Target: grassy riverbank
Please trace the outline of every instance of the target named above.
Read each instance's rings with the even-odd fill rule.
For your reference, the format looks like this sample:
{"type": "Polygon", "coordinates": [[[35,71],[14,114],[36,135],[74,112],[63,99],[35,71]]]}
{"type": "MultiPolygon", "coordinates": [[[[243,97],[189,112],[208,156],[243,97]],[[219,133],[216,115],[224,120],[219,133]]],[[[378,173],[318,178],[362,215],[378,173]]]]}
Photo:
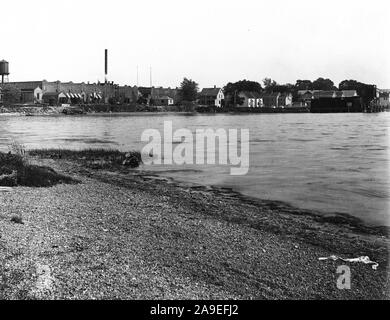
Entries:
{"type": "Polygon", "coordinates": [[[153,298],[178,299],[182,298],[283,299],[389,299],[388,256],[389,235],[387,229],[364,226],[354,218],[343,216],[322,216],[312,211],[297,209],[282,203],[244,198],[226,189],[192,188],[177,184],[172,181],[149,176],[120,165],[102,166],[85,165],[112,156],[114,160],[116,153],[96,154],[49,150],[30,152],[31,163],[49,168],[80,183],[75,184],[61,183],[48,188],[16,187],[0,194],[0,273],[2,277],[0,297],[21,299],[32,298],[81,298],[136,299],[153,298]],[[340,290],[336,288],[337,275],[336,268],[343,263],[339,261],[320,261],[318,257],[325,257],[335,254],[347,258],[367,256],[380,264],[377,270],[360,263],[346,263],[351,267],[352,283],[351,290],[340,290]],[[22,218],[23,225],[10,220],[16,213],[22,218]]]}

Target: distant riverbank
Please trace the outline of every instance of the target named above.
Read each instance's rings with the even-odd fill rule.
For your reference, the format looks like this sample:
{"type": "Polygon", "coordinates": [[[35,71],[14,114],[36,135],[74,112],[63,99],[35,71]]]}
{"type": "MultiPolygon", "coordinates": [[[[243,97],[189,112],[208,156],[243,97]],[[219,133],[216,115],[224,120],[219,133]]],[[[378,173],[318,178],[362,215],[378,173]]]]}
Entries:
{"type": "Polygon", "coordinates": [[[101,104],[97,105],[58,106],[28,105],[0,106],[0,114],[27,115],[59,115],[64,114],[68,115],[75,114],[102,113],[114,113],[137,112],[187,112],[210,113],[302,113],[311,111],[306,107],[261,108],[222,108],[198,106],[148,106],[136,104],[126,105],[112,105],[101,104]]]}
{"type": "Polygon", "coordinates": [[[16,187],[0,195],[0,224],[2,245],[0,249],[2,283],[0,297],[7,299],[38,298],[43,299],[281,299],[389,299],[388,264],[389,235],[385,229],[359,226],[354,219],[341,216],[321,216],[312,211],[298,209],[279,202],[242,198],[226,189],[194,188],[179,185],[168,179],[161,179],[127,169],[85,167],[82,161],[54,158],[43,152],[33,163],[48,166],[78,182],[70,184],[60,184],[47,188],[16,187]],[[332,255],[350,258],[367,256],[380,264],[376,271],[370,265],[318,260],[332,255]],[[346,264],[351,267],[351,290],[337,290],[337,265],[346,264]],[[14,214],[20,215],[20,221],[11,221],[14,214]]]}

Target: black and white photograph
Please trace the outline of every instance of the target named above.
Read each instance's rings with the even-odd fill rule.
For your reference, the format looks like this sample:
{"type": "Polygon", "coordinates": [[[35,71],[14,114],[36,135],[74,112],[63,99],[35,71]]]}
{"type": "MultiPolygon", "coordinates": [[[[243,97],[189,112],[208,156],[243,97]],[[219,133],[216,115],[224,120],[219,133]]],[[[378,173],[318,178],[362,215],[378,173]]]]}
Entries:
{"type": "Polygon", "coordinates": [[[385,0],[357,1],[263,0],[163,0],[126,1],[122,0],[5,0],[0,2],[0,261],[0,300],[106,300],[147,301],[138,319],[193,318],[225,319],[246,318],[244,301],[295,300],[389,300],[390,190],[390,2],[385,0]]]}

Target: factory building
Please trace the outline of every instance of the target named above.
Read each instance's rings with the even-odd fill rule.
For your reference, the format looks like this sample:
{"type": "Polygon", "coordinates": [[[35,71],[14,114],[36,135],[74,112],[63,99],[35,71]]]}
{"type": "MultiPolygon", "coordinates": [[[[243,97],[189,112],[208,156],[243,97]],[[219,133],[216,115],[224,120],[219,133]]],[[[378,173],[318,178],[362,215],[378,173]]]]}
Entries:
{"type": "Polygon", "coordinates": [[[133,86],[133,87],[125,85],[126,86],[117,86],[115,92],[115,96],[116,102],[123,104],[136,103],[138,99],[140,94],[137,86],[133,86]]]}
{"type": "Polygon", "coordinates": [[[108,103],[116,102],[123,103],[132,103],[137,101],[139,93],[137,87],[125,86],[121,86],[117,85],[112,82],[104,83],[79,83],[55,81],[51,82],[44,80],[42,81],[10,82],[3,84],[3,90],[6,88],[11,88],[19,95],[16,99],[17,103],[28,104],[46,103],[52,105],[59,105],[64,103],[71,104],[85,104],[108,103]],[[53,99],[56,95],[58,99],[53,99]]]}
{"type": "Polygon", "coordinates": [[[17,102],[22,103],[48,103],[57,105],[63,103],[77,104],[94,103],[108,103],[112,99],[116,98],[118,86],[112,83],[92,83],[94,84],[86,83],[62,82],[58,81],[51,82],[44,80],[42,81],[10,82],[3,84],[3,89],[10,88],[14,89],[18,95],[17,102]],[[54,93],[56,94],[60,100],[53,102],[54,93]]]}

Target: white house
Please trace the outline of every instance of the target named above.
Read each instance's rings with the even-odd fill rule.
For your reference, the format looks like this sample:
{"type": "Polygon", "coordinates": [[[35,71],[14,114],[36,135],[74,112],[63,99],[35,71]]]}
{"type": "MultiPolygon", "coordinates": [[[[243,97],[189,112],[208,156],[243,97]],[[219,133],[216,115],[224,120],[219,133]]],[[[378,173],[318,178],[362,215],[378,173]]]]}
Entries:
{"type": "Polygon", "coordinates": [[[217,88],[215,85],[214,88],[203,88],[199,95],[198,99],[198,103],[201,105],[210,106],[215,106],[219,108],[222,107],[222,102],[224,99],[224,94],[222,88],[217,88]]]}
{"type": "Polygon", "coordinates": [[[39,87],[38,87],[34,89],[34,102],[42,103],[40,102],[42,102],[43,94],[43,90],[39,87]]]}
{"type": "Polygon", "coordinates": [[[282,107],[291,106],[293,102],[293,97],[291,93],[282,93],[284,94],[280,94],[278,98],[278,102],[277,107],[282,107]]]}
{"type": "Polygon", "coordinates": [[[169,106],[174,104],[174,99],[168,96],[164,95],[165,96],[159,96],[153,99],[153,103],[154,105],[169,106]]]}
{"type": "Polygon", "coordinates": [[[238,97],[242,99],[243,103],[240,105],[241,104],[236,105],[239,107],[254,108],[258,108],[263,106],[263,100],[261,96],[256,92],[243,91],[238,94],[238,97]]]}

